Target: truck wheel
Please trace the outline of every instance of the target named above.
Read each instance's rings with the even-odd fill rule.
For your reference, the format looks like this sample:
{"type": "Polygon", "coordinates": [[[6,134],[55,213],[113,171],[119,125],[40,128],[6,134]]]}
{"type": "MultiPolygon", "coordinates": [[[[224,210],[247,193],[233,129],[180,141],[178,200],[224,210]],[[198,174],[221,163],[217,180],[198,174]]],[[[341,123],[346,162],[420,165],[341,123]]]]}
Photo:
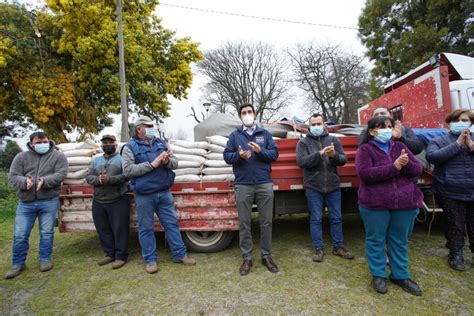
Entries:
{"type": "Polygon", "coordinates": [[[184,241],[189,251],[193,252],[204,253],[208,253],[219,252],[225,249],[229,246],[233,239],[235,235],[235,231],[184,231],[183,234],[184,241]]]}

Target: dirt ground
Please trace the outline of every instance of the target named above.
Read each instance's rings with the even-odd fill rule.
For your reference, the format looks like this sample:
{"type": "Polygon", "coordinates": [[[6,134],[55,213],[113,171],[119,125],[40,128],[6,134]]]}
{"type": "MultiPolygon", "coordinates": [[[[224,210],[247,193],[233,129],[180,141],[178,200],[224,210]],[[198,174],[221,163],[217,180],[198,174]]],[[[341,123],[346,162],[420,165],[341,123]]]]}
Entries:
{"type": "MultiPolygon", "coordinates": [[[[225,251],[213,254],[191,254],[199,261],[196,267],[187,267],[171,262],[169,249],[165,248],[163,234],[158,234],[159,273],[152,275],[146,274],[141,258],[137,235],[133,234],[130,241],[130,259],[128,264],[120,270],[112,270],[110,266],[98,267],[96,261],[102,257],[97,236],[90,233],[55,233],[54,269],[46,273],[39,273],[37,259],[38,236],[36,227],[32,236],[27,268],[22,275],[12,280],[4,280],[3,275],[10,265],[13,228],[13,218],[0,224],[0,314],[12,315],[33,314],[187,314],[211,315],[232,314],[314,314],[322,312],[336,314],[429,314],[474,315],[474,262],[466,246],[465,253],[470,269],[462,273],[451,270],[446,263],[447,251],[444,247],[444,238],[438,224],[434,226],[430,237],[427,237],[427,225],[416,225],[410,244],[410,267],[414,279],[418,281],[423,290],[423,297],[412,296],[392,285],[386,295],[378,295],[369,286],[370,278],[364,255],[364,235],[362,223],[358,215],[344,215],[345,245],[356,254],[356,259],[351,261],[328,254],[324,263],[312,263],[308,221],[308,216],[281,216],[274,221],[273,255],[280,268],[279,274],[271,274],[258,261],[258,221],[253,226],[256,244],[254,254],[254,268],[248,276],[240,277],[237,271],[241,260],[237,240],[225,251]]],[[[324,226],[326,248],[331,247],[327,220],[324,226]]]]}

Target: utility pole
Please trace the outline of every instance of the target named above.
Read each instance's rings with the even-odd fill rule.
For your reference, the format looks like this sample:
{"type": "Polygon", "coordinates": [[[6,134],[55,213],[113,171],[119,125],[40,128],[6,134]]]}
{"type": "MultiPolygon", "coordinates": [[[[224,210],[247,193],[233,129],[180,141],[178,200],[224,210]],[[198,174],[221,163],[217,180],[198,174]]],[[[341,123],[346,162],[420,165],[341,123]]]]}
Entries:
{"type": "Polygon", "coordinates": [[[124,46],[122,24],[122,0],[117,0],[117,7],[118,29],[118,36],[119,58],[119,73],[120,77],[121,107],[121,117],[122,121],[121,132],[121,142],[125,142],[129,140],[128,121],[128,108],[126,92],[125,64],[124,63],[124,46]]]}

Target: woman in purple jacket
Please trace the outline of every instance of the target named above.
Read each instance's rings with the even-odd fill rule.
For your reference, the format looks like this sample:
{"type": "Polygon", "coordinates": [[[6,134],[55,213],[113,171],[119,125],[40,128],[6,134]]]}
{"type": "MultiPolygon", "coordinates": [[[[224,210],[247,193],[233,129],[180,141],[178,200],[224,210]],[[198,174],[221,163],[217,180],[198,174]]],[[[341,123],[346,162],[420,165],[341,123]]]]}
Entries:
{"type": "Polygon", "coordinates": [[[413,182],[412,178],[422,174],[423,168],[404,143],[391,141],[394,120],[388,117],[379,116],[371,119],[356,155],[356,169],[361,181],[358,193],[360,213],[364,223],[366,236],[366,253],[369,269],[372,275],[372,286],[378,293],[385,294],[388,290],[387,286],[386,259],[385,245],[387,245],[391,271],[390,280],[407,292],[417,296],[421,296],[421,289],[412,279],[408,270],[408,238],[412,230],[415,220],[423,201],[423,195],[421,191],[413,182]]]}

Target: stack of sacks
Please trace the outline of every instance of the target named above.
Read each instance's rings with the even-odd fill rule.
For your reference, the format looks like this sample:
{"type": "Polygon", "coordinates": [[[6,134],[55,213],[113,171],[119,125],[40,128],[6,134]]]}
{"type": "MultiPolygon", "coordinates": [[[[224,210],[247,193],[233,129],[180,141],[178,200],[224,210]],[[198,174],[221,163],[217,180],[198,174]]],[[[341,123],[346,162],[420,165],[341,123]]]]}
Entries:
{"type": "Polygon", "coordinates": [[[203,175],[202,177],[202,181],[233,181],[235,178],[233,174],[232,166],[227,164],[224,160],[223,155],[224,150],[228,140],[228,138],[221,136],[216,135],[212,136],[206,137],[209,143],[208,148],[209,152],[206,156],[207,159],[204,163],[205,167],[202,171],[203,175]]]}
{"type": "Polygon", "coordinates": [[[203,165],[206,160],[205,156],[207,153],[208,143],[204,142],[192,142],[180,140],[170,140],[170,148],[178,160],[178,168],[172,171],[176,173],[175,182],[197,182],[201,181],[201,173],[203,165]]]}
{"type": "Polygon", "coordinates": [[[63,182],[63,184],[68,185],[81,185],[86,183],[86,177],[92,162],[92,157],[101,151],[100,145],[97,144],[90,140],[86,140],[85,142],[75,143],[63,143],[56,146],[63,152],[67,159],[69,164],[68,171],[66,178],[63,182]]]}

